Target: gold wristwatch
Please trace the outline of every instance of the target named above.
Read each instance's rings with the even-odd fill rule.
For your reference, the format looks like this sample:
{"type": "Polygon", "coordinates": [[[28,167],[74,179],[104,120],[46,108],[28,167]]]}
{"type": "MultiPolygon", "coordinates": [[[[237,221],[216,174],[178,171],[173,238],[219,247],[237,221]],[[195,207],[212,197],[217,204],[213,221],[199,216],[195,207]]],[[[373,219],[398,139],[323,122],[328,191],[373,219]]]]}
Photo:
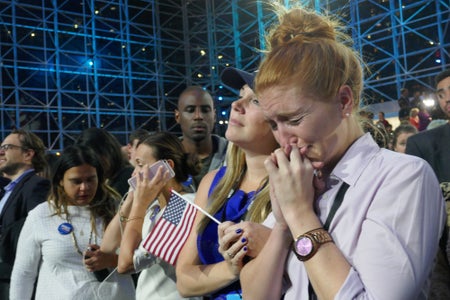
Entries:
{"type": "Polygon", "coordinates": [[[325,229],[321,228],[317,228],[307,232],[297,237],[297,238],[294,242],[293,246],[293,250],[296,255],[300,261],[306,261],[313,257],[318,250],[321,245],[328,242],[332,242],[333,240],[331,236],[325,229]]]}

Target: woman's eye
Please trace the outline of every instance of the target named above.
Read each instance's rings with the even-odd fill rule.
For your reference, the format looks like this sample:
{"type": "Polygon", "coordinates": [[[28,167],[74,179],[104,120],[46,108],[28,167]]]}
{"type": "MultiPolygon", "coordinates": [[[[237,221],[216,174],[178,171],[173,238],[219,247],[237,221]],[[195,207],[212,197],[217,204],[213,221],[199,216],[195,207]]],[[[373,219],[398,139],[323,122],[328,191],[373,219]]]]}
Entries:
{"type": "Polygon", "coordinates": [[[297,125],[301,122],[303,118],[297,118],[299,119],[290,120],[289,123],[291,125],[297,125]]]}
{"type": "Polygon", "coordinates": [[[276,122],[272,121],[268,121],[269,125],[272,131],[273,129],[274,131],[277,130],[277,126],[276,122]]]}

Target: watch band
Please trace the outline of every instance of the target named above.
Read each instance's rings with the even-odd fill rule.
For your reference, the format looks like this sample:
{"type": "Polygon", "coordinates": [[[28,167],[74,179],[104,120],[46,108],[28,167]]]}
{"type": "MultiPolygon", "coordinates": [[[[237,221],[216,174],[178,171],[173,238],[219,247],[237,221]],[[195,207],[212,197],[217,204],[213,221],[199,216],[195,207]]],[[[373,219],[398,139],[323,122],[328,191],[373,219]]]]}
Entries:
{"type": "Polygon", "coordinates": [[[306,261],[313,257],[318,250],[322,244],[329,242],[333,242],[331,235],[323,228],[318,228],[307,232],[297,237],[293,245],[294,252],[300,261],[306,261]],[[309,253],[299,253],[297,246],[301,241],[307,239],[311,241],[312,247],[309,253]]]}

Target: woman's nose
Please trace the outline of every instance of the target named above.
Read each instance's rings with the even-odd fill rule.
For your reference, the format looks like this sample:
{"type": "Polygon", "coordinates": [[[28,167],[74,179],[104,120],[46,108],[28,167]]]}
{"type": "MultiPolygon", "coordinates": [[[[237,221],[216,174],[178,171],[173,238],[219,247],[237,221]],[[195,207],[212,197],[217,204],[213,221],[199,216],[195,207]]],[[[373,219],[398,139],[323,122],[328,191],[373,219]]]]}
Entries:
{"type": "Polygon", "coordinates": [[[85,190],[89,188],[89,184],[86,182],[82,182],[80,186],[81,191],[82,190],[85,190]]]}
{"type": "Polygon", "coordinates": [[[242,106],[243,102],[242,99],[238,99],[238,100],[233,101],[231,105],[233,110],[241,112],[243,111],[243,104],[242,106]]]}
{"type": "Polygon", "coordinates": [[[277,130],[273,132],[276,139],[281,147],[285,147],[287,145],[297,144],[298,138],[289,131],[286,127],[281,125],[282,126],[278,126],[278,130],[277,130]]]}

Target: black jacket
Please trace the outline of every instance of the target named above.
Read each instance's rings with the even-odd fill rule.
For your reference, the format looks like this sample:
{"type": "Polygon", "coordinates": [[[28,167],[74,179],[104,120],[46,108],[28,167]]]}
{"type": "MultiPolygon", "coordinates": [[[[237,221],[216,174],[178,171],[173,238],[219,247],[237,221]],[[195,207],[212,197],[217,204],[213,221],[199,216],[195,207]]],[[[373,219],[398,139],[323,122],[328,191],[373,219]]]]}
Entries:
{"type": "Polygon", "coordinates": [[[440,183],[445,182],[450,182],[450,123],[429,130],[423,131],[407,138],[406,153],[423,158],[425,160],[430,164],[436,174],[440,183]]]}
{"type": "MultiPolygon", "coordinates": [[[[39,176],[34,172],[30,172],[23,177],[16,185],[12,191],[0,215],[0,279],[9,279],[10,277],[15,258],[16,251],[19,235],[29,211],[42,202],[46,201],[50,190],[50,181],[39,176]]],[[[0,180],[0,186],[1,190],[0,195],[0,200],[4,193],[4,188],[9,182],[5,180],[0,180]]]]}

